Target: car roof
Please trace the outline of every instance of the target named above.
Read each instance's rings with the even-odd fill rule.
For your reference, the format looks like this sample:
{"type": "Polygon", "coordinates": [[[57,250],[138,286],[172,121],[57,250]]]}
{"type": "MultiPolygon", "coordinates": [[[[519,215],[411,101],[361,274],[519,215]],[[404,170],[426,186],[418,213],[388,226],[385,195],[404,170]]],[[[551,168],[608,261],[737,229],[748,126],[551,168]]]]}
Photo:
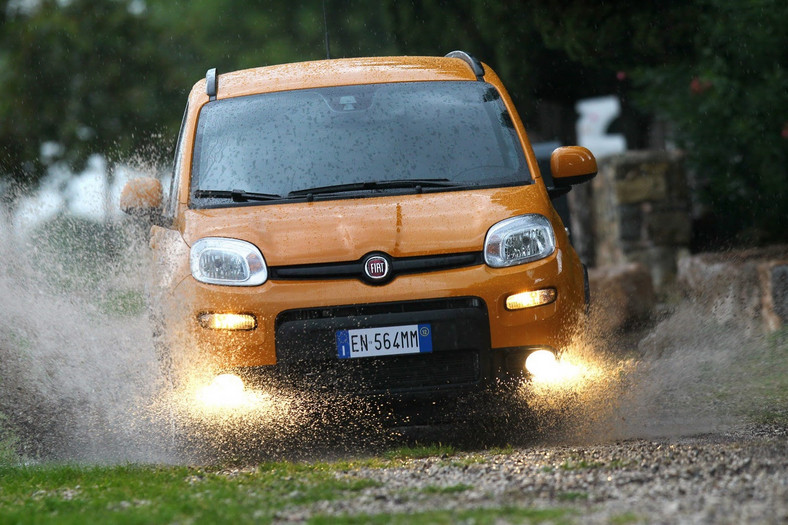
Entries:
{"type": "MultiPolygon", "coordinates": [[[[376,57],[374,58],[356,58],[325,60],[276,65],[224,73],[218,72],[217,81],[218,87],[216,98],[220,99],[259,93],[332,86],[417,81],[478,80],[468,63],[458,58],[434,57],[376,57]]],[[[190,96],[206,96],[206,80],[202,79],[194,85],[190,96]]]]}

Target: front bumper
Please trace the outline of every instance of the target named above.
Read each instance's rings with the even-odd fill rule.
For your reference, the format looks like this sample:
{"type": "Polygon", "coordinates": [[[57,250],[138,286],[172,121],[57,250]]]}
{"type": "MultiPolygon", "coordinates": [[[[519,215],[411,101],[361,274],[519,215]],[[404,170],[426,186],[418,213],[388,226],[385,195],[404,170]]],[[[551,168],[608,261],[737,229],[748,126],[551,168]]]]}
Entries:
{"type": "Polygon", "coordinates": [[[174,331],[191,336],[189,345],[201,353],[189,356],[191,361],[208,362],[216,369],[261,370],[299,383],[299,387],[346,387],[357,392],[408,392],[475,389],[520,372],[526,352],[535,347],[565,348],[585,307],[582,267],[576,257],[568,257],[559,249],[551,256],[537,263],[497,269],[481,265],[437,272],[399,276],[386,286],[372,286],[356,280],[294,281],[270,281],[259,287],[239,288],[201,284],[187,276],[175,291],[172,308],[167,308],[168,326],[174,323],[184,329],[174,331]],[[430,322],[434,333],[433,352],[428,354],[338,360],[336,330],[403,325],[430,322]],[[254,314],[258,322],[255,330],[231,332],[202,328],[196,319],[204,312],[242,312],[254,314]],[[551,304],[515,311],[505,309],[505,297],[518,292],[548,287],[558,290],[558,299],[551,304]]]}

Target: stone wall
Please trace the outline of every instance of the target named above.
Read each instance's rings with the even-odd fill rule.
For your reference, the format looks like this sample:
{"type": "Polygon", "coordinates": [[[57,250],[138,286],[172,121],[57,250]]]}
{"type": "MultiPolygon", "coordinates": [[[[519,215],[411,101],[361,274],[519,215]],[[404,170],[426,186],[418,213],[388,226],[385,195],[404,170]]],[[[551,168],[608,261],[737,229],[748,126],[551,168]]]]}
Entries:
{"type": "Polygon", "coordinates": [[[683,258],[679,263],[678,281],[683,291],[699,311],[714,318],[718,323],[735,325],[749,335],[778,330],[788,321],[788,245],[719,253],[706,253],[683,258]]]}
{"type": "Polygon", "coordinates": [[[599,159],[599,173],[592,183],[572,190],[569,195],[572,234],[575,245],[584,261],[591,266],[612,266],[630,263],[640,263],[649,269],[656,292],[662,292],[675,281],[678,259],[689,252],[691,232],[690,200],[681,153],[662,151],[634,151],[599,159]]]}

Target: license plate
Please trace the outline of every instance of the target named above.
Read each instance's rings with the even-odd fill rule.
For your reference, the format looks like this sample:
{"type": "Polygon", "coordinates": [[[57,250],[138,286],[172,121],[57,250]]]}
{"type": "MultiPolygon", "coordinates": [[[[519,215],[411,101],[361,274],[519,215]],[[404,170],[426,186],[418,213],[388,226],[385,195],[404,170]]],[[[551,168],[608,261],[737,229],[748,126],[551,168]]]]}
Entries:
{"type": "Polygon", "coordinates": [[[342,359],[432,352],[431,324],[414,324],[410,325],[374,328],[339,330],[336,334],[338,357],[342,359]]]}

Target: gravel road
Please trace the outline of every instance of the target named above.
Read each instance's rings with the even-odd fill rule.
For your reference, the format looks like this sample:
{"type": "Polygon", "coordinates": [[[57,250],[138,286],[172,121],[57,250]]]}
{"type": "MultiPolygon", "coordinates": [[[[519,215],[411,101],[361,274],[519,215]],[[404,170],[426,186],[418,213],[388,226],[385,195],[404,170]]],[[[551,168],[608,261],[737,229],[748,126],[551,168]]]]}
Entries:
{"type": "Polygon", "coordinates": [[[623,441],[592,446],[542,445],[506,450],[500,453],[463,453],[450,456],[411,460],[398,468],[350,470],[337,475],[377,480],[381,486],[367,489],[351,500],[321,502],[305,507],[292,507],[277,517],[282,522],[302,521],[316,514],[351,514],[410,513],[428,510],[518,506],[540,509],[553,508],[571,509],[566,516],[572,523],[788,523],[788,428],[773,426],[757,426],[722,433],[679,438],[623,441]]]}

